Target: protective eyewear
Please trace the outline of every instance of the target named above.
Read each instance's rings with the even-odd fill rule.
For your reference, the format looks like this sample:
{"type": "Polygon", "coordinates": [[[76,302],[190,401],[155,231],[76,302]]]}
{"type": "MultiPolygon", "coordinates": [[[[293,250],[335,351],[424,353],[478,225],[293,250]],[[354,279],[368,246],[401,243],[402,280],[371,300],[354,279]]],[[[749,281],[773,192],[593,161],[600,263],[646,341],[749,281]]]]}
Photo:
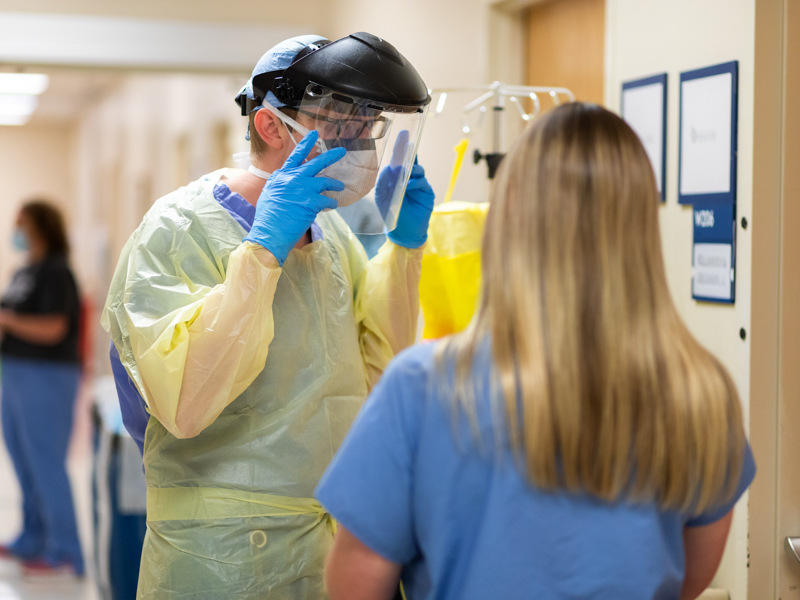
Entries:
{"type": "Polygon", "coordinates": [[[312,128],[318,131],[322,139],[327,140],[341,139],[346,140],[369,139],[375,140],[383,138],[389,130],[390,120],[386,117],[381,116],[367,119],[352,118],[336,119],[301,109],[293,109],[298,115],[302,115],[315,121],[312,128]]]}

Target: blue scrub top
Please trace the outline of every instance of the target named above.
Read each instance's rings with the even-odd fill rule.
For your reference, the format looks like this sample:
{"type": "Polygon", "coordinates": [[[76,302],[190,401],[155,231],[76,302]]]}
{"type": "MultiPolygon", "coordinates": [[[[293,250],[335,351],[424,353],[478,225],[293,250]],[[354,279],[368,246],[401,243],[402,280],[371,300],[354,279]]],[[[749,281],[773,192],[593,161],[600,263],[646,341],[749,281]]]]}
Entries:
{"type": "MultiPolygon", "coordinates": [[[[754,478],[755,466],[749,446],[735,497],[700,516],[660,510],[655,504],[607,503],[587,495],[544,492],[529,484],[513,463],[507,450],[496,451],[487,394],[478,397],[478,420],[484,445],[482,451],[475,443],[465,418],[455,425],[450,401],[432,385],[436,376],[433,358],[434,345],[422,345],[406,351],[393,362],[371,395],[316,491],[317,498],[345,528],[382,557],[404,566],[402,577],[409,600],[430,599],[484,600],[488,598],[551,600],[573,598],[616,600],[624,598],[679,599],[684,573],[683,528],[711,523],[726,515],[754,478]]],[[[476,373],[483,377],[484,391],[489,389],[488,352],[476,363],[476,373]]]]}

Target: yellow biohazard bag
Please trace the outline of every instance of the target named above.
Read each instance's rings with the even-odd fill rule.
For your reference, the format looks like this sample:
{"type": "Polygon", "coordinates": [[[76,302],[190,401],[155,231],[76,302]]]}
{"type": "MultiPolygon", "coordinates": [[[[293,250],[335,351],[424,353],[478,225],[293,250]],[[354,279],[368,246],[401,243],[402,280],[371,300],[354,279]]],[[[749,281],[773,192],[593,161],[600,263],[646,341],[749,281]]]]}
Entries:
{"type": "Polygon", "coordinates": [[[449,202],[437,206],[432,214],[429,228],[428,241],[423,253],[420,286],[420,299],[425,323],[423,335],[424,339],[436,339],[464,330],[471,320],[477,304],[481,278],[481,243],[486,215],[489,207],[487,203],[449,202]]]}
{"type": "Polygon", "coordinates": [[[428,240],[423,253],[420,286],[420,301],[424,317],[423,339],[436,339],[464,330],[469,323],[476,309],[481,279],[481,244],[489,203],[454,202],[450,201],[462,160],[468,144],[467,140],[462,140],[456,148],[456,160],[449,188],[443,203],[435,206],[429,225],[428,240]]]}

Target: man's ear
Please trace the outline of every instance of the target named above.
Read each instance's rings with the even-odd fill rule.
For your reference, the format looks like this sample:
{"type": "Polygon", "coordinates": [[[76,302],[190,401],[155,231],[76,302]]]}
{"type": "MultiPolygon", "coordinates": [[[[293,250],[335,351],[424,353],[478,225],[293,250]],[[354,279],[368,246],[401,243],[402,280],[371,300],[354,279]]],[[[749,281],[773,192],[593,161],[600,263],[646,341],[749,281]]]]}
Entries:
{"type": "Polygon", "coordinates": [[[266,144],[278,150],[282,150],[286,141],[286,136],[282,134],[283,125],[278,118],[270,111],[266,109],[262,109],[257,111],[254,117],[254,126],[257,133],[266,144]]]}

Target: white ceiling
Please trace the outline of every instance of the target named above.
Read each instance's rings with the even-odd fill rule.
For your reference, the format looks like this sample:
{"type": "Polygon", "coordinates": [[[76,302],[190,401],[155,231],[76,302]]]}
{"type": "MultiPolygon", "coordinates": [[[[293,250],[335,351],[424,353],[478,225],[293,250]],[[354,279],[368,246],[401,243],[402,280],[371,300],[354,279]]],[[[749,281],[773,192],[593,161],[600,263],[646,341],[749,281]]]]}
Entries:
{"type": "Polygon", "coordinates": [[[288,38],[311,30],[307,25],[255,24],[185,21],[106,16],[3,12],[0,21],[0,61],[12,64],[69,66],[74,67],[148,69],[209,72],[236,72],[250,69],[266,49],[288,38]]]}

